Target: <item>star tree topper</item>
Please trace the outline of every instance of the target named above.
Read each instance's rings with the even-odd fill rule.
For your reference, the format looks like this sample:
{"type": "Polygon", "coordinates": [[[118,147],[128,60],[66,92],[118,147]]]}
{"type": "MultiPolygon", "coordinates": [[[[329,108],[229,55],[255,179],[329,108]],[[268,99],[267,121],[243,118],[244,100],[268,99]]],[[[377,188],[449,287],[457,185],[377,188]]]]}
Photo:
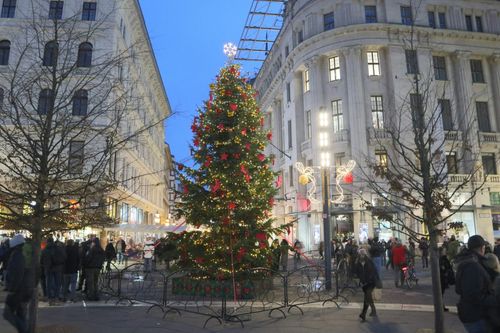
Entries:
{"type": "Polygon", "coordinates": [[[223,51],[225,55],[230,59],[228,60],[233,60],[236,55],[237,51],[237,47],[233,44],[229,42],[229,43],[224,44],[223,51]]]}

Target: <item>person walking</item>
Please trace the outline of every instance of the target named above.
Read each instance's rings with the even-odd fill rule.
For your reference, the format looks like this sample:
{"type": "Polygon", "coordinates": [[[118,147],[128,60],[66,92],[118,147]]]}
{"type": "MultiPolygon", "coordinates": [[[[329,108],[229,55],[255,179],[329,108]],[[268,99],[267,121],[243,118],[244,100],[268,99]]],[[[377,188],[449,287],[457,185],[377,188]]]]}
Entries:
{"type": "Polygon", "coordinates": [[[375,265],[372,260],[368,257],[368,253],[365,249],[361,248],[358,253],[358,259],[355,265],[355,271],[360,281],[364,295],[362,312],[359,316],[363,322],[366,320],[366,314],[369,307],[371,308],[370,316],[377,316],[375,305],[373,300],[372,293],[375,287],[380,284],[380,280],[375,265]]]}
{"type": "Polygon", "coordinates": [[[287,270],[288,260],[288,254],[290,247],[286,239],[282,239],[281,243],[280,244],[280,253],[281,251],[280,260],[280,269],[284,272],[288,271],[287,270]]]}
{"type": "Polygon", "coordinates": [[[271,245],[271,249],[273,258],[272,265],[271,269],[276,272],[277,271],[279,270],[280,258],[281,254],[279,241],[278,239],[274,239],[271,245]]]}
{"type": "Polygon", "coordinates": [[[404,277],[402,269],[406,264],[406,250],[398,239],[395,239],[395,246],[391,249],[392,255],[392,261],[394,269],[394,282],[397,289],[400,281],[401,287],[403,287],[404,277]]]}
{"type": "Polygon", "coordinates": [[[373,240],[369,240],[370,247],[369,250],[369,254],[376,268],[378,275],[380,276],[383,263],[383,258],[382,260],[383,253],[385,250],[384,246],[380,243],[378,237],[374,237],[373,240]]]}
{"type": "Polygon", "coordinates": [[[85,257],[90,248],[92,241],[92,235],[89,235],[89,239],[81,243],[79,248],[80,266],[79,278],[77,291],[87,292],[88,290],[88,286],[87,288],[88,282],[86,276],[86,270],[85,257]]]}
{"type": "Polygon", "coordinates": [[[421,252],[422,262],[422,268],[428,268],[428,262],[429,250],[429,246],[427,241],[425,237],[422,237],[419,243],[419,248],[421,252]]]}
{"type": "Polygon", "coordinates": [[[151,238],[147,237],[143,250],[144,267],[144,271],[147,272],[151,272],[152,270],[152,262],[154,255],[154,251],[155,249],[154,244],[151,238]]]}
{"type": "Polygon", "coordinates": [[[102,248],[100,243],[99,238],[94,238],[84,258],[84,263],[88,289],[87,296],[88,300],[93,301],[99,301],[98,288],[99,275],[105,260],[105,254],[102,248]]]}
{"type": "Polygon", "coordinates": [[[390,265],[394,270],[394,266],[392,260],[392,248],[394,245],[395,244],[393,239],[391,238],[386,242],[385,246],[387,254],[387,261],[385,266],[387,271],[388,270],[390,265]]]}
{"type": "Polygon", "coordinates": [[[124,263],[124,256],[126,249],[126,243],[120,236],[116,243],[116,249],[118,265],[124,263]]]}
{"type": "Polygon", "coordinates": [[[111,269],[111,262],[115,260],[116,260],[116,251],[113,245],[113,241],[109,239],[105,249],[106,265],[106,271],[108,271],[108,273],[111,269]]]}
{"type": "Polygon", "coordinates": [[[457,307],[459,318],[468,333],[473,333],[488,332],[487,314],[493,308],[499,307],[492,288],[492,282],[488,274],[483,265],[485,246],[486,243],[480,235],[474,235],[469,238],[467,244],[467,249],[458,254],[455,261],[457,266],[455,290],[460,297],[457,307]]]}
{"type": "Polygon", "coordinates": [[[455,275],[451,264],[449,260],[446,252],[446,248],[440,246],[439,250],[439,254],[440,280],[441,289],[443,300],[443,310],[448,313],[449,309],[444,305],[444,296],[445,290],[449,288],[451,285],[455,284],[455,275]]]}
{"type": "Polygon", "coordinates": [[[65,259],[66,259],[64,251],[59,248],[52,237],[47,238],[47,244],[41,255],[41,265],[45,274],[47,294],[48,294],[49,305],[55,305],[60,296],[62,281],[65,259]]]}
{"type": "Polygon", "coordinates": [[[6,287],[8,294],[5,300],[5,305],[3,317],[16,328],[19,333],[25,333],[29,332],[29,325],[26,318],[27,306],[33,296],[34,276],[31,270],[26,264],[25,258],[23,254],[23,247],[25,243],[24,237],[20,234],[17,234],[9,241],[11,252],[6,269],[6,287]]]}
{"type": "Polygon", "coordinates": [[[451,263],[454,261],[459,251],[460,247],[460,243],[455,237],[455,235],[452,235],[450,238],[448,245],[447,251],[447,255],[450,262],[451,263]]]}
{"type": "Polygon", "coordinates": [[[70,239],[71,240],[67,240],[65,249],[66,253],[66,261],[64,266],[63,289],[63,301],[67,302],[68,292],[70,296],[69,301],[74,302],[76,299],[76,288],[78,271],[80,266],[80,260],[79,249],[77,245],[75,245],[74,241],[70,239]]]}
{"type": "Polygon", "coordinates": [[[491,332],[500,332],[500,265],[498,257],[493,253],[486,253],[485,256],[484,265],[490,275],[492,283],[492,287],[494,292],[497,303],[497,308],[489,308],[488,313],[488,322],[491,327],[491,332]]]}
{"type": "Polygon", "coordinates": [[[303,250],[303,246],[302,242],[298,239],[296,239],[293,246],[294,256],[293,255],[294,261],[294,269],[297,269],[301,261],[302,252],[303,250]]]}
{"type": "Polygon", "coordinates": [[[408,242],[408,261],[412,263],[414,266],[415,262],[416,250],[416,246],[414,242],[410,239],[408,242]]]}

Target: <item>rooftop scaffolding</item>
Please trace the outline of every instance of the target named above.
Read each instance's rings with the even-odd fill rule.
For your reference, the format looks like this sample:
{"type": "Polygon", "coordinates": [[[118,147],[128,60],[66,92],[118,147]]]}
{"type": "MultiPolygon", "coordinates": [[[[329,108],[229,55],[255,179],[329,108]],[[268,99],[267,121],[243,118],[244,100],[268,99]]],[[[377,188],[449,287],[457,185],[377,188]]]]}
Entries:
{"type": "Polygon", "coordinates": [[[283,23],[283,19],[284,7],[286,0],[253,0],[238,46],[238,48],[235,60],[242,62],[253,62],[257,70],[265,59],[280,31],[283,23]]]}

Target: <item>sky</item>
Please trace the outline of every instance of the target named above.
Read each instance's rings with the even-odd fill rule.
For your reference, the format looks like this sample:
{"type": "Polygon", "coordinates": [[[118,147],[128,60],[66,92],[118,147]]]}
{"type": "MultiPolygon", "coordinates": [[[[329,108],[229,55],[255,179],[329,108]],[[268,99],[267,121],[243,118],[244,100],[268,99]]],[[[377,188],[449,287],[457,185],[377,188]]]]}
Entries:
{"type": "Polygon", "coordinates": [[[221,67],[223,67],[227,59],[223,52],[223,45],[228,42],[237,45],[240,38],[253,0],[140,0],[148,31],[170,103],[173,115],[166,121],[166,140],[176,161],[184,163],[190,163],[189,144],[192,140],[192,133],[190,127],[197,110],[209,96],[209,84],[213,82],[221,67]]]}

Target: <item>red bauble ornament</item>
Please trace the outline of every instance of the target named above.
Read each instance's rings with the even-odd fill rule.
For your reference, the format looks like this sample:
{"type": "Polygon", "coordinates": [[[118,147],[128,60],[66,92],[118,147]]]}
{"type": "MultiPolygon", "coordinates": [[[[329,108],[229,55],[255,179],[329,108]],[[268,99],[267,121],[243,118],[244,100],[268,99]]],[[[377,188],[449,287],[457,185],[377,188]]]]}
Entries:
{"type": "Polygon", "coordinates": [[[233,103],[231,103],[230,106],[231,111],[233,111],[233,112],[237,110],[238,106],[237,104],[233,103]]]}
{"type": "Polygon", "coordinates": [[[229,156],[227,153],[222,153],[220,157],[222,161],[223,160],[227,160],[229,156]]]}
{"type": "Polygon", "coordinates": [[[230,202],[228,205],[229,210],[234,210],[236,208],[236,204],[234,202],[230,202]]]}
{"type": "Polygon", "coordinates": [[[268,132],[267,134],[267,138],[270,142],[272,139],[272,132],[268,132]]]}
{"type": "Polygon", "coordinates": [[[227,96],[232,96],[232,91],[228,89],[226,89],[224,93],[226,97],[227,96]]]}
{"type": "Polygon", "coordinates": [[[247,130],[245,127],[241,132],[242,135],[245,136],[247,135],[247,130]]]}
{"type": "Polygon", "coordinates": [[[196,138],[193,143],[194,145],[195,146],[199,146],[199,140],[200,139],[196,138]]]}
{"type": "Polygon", "coordinates": [[[183,192],[184,194],[188,194],[189,192],[188,186],[186,185],[184,185],[183,188],[183,192]]]}
{"type": "Polygon", "coordinates": [[[212,185],[211,192],[214,193],[218,191],[221,187],[221,183],[219,179],[216,179],[215,182],[216,183],[212,185]]]}
{"type": "Polygon", "coordinates": [[[224,130],[224,126],[221,122],[221,124],[217,125],[217,128],[222,131],[224,130]]]}
{"type": "Polygon", "coordinates": [[[352,184],[353,182],[353,176],[352,172],[350,172],[343,177],[343,181],[347,184],[352,184]]]}
{"type": "Polygon", "coordinates": [[[260,124],[262,128],[264,125],[264,119],[262,116],[260,119],[260,124]]]}
{"type": "Polygon", "coordinates": [[[248,142],[245,146],[246,150],[249,151],[251,147],[251,146],[248,142]]]}
{"type": "Polygon", "coordinates": [[[235,159],[240,159],[241,155],[238,153],[234,153],[233,156],[235,159]]]}
{"type": "Polygon", "coordinates": [[[266,158],[264,154],[260,153],[259,155],[258,153],[257,159],[258,157],[259,161],[263,162],[265,159],[266,158]]]}

